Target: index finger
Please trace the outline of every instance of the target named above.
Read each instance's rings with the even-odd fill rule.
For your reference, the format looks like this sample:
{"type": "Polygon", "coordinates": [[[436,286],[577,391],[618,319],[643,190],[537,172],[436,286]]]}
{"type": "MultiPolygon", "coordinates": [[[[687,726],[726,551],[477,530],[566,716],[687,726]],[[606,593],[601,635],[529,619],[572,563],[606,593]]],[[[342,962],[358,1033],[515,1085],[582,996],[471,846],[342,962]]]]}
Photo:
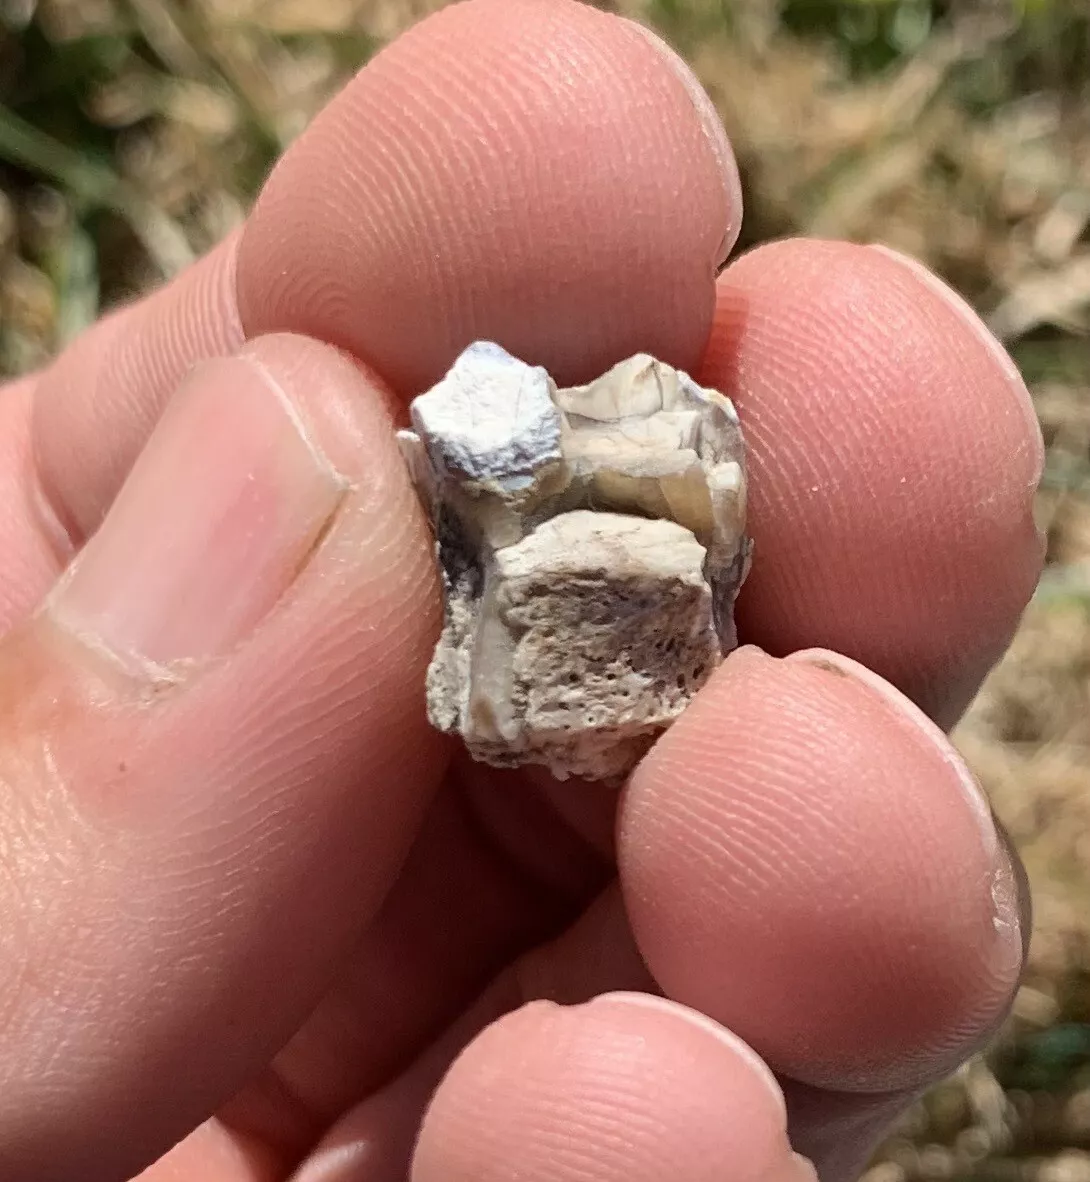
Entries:
{"type": "Polygon", "coordinates": [[[622,356],[645,348],[690,369],[698,363],[712,322],[715,270],[737,235],[741,215],[737,173],[712,108],[676,58],[632,24],[570,0],[469,0],[430,17],[378,55],[293,145],[270,178],[243,232],[151,300],[100,326],[66,353],[41,380],[36,396],[34,435],[43,493],[77,542],[98,524],[175,383],[196,359],[232,351],[246,337],[283,329],[340,345],[407,395],[439,376],[465,343],[490,337],[566,379],[591,376],[622,356]]]}

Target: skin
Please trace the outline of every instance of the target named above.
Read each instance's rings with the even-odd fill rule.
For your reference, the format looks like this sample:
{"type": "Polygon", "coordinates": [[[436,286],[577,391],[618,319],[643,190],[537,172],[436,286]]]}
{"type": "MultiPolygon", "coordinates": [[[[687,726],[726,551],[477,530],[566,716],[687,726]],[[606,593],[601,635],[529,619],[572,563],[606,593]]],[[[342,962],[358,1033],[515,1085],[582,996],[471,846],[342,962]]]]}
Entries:
{"type": "Polygon", "coordinates": [[[765,246],[721,268],[742,219],[737,177],[724,135],[678,61],[634,26],[566,0],[469,0],[424,22],[372,61],[284,156],[241,232],[153,296],[102,321],[44,371],[7,387],[0,398],[0,1018],[0,1176],[46,1182],[328,1182],[721,1179],[785,1182],[848,1182],[903,1106],[983,1043],[1010,1007],[1028,930],[1023,877],[974,782],[944,736],[1008,641],[1039,574],[1043,548],[1031,514],[1043,450],[1027,393],[1008,359],[958,299],[913,264],[868,246],[796,240],[765,246]],[[408,400],[476,337],[493,338],[566,381],[586,380],[626,354],[647,348],[735,398],[750,442],[755,566],[738,609],[743,647],[616,794],[468,764],[425,723],[421,686],[440,616],[429,536],[391,430],[408,400]]]}

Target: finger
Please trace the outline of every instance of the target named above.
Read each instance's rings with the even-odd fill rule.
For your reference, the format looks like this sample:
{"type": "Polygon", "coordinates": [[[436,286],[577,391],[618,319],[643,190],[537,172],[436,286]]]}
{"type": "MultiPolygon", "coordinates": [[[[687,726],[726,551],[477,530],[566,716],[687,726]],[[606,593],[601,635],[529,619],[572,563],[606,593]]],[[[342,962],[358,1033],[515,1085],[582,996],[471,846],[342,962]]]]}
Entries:
{"type": "Polygon", "coordinates": [[[721,276],[715,326],[700,377],[737,400],[746,431],[751,473],[749,522],[755,541],[755,562],[738,607],[743,637],[777,655],[816,645],[851,655],[905,691],[946,726],[956,719],[1007,645],[1040,573],[1044,547],[1031,512],[1044,458],[1041,436],[1028,394],[1012,363],[965,303],[919,266],[878,248],[797,239],[761,247],[737,261],[721,276]]]}
{"type": "Polygon", "coordinates": [[[455,353],[484,332],[530,362],[547,364],[559,380],[587,380],[624,355],[645,349],[689,367],[698,361],[711,321],[714,273],[738,233],[739,199],[730,151],[713,110],[677,60],[635,26],[566,0],[482,0],[448,9],[408,34],[329,107],[297,150],[287,156],[259,201],[240,250],[239,292],[243,323],[252,328],[293,327],[327,336],[370,362],[408,393],[438,378],[455,353]],[[346,153],[346,129],[365,123],[372,128],[368,153],[346,153]]]}
{"type": "Polygon", "coordinates": [[[45,591],[57,577],[70,556],[70,547],[63,531],[47,516],[35,477],[30,436],[30,412],[35,386],[31,377],[2,388],[0,399],[0,552],[4,557],[4,573],[0,583],[0,634],[6,632],[25,612],[29,603],[45,591]]]}
{"type": "Polygon", "coordinates": [[[31,438],[42,497],[73,545],[77,546],[99,525],[170,396],[195,363],[233,353],[244,341],[235,298],[238,233],[234,234],[170,283],[138,303],[105,317],[82,335],[39,377],[32,407],[31,438]]]}
{"type": "MultiPolygon", "coordinates": [[[[787,1102],[792,1142],[798,1151],[817,1163],[823,1182],[851,1182],[863,1174],[870,1159],[897,1119],[927,1093],[928,1082],[886,1093],[866,1095],[812,1088],[794,1081],[785,1081],[783,1085],[787,1102]]],[[[996,823],[997,834],[1014,874],[1013,892],[1017,901],[1023,962],[1033,924],[1029,883],[1025,869],[1001,824],[996,823]]],[[[978,1044],[984,1040],[984,1029],[979,1029],[975,1038],[978,1044]]],[[[972,1042],[963,1042],[963,1056],[967,1056],[972,1042]]]]}
{"type": "Polygon", "coordinates": [[[284,1166],[266,1147],[246,1139],[212,1119],[201,1126],[131,1182],[281,1182],[285,1176],[284,1166]]]}
{"type": "Polygon", "coordinates": [[[164,288],[139,303],[104,318],[77,339],[47,371],[0,389],[0,447],[9,459],[4,467],[5,493],[0,511],[0,539],[6,564],[0,615],[0,635],[26,616],[38,604],[74,552],[98,526],[171,394],[196,362],[229,354],[243,341],[233,289],[237,237],[223,244],[164,288]]]}
{"type": "Polygon", "coordinates": [[[741,210],[736,168],[710,104],[677,59],[634,25],[570,0],[470,0],[436,14],[377,56],[289,150],[269,180],[245,230],[162,292],[76,343],[42,379],[36,400],[34,439],[43,488],[76,539],[94,530],[177,380],[196,359],[231,351],[244,335],[289,328],[347,348],[407,394],[439,375],[463,344],[480,337],[496,339],[567,378],[584,377],[641,348],[691,368],[698,362],[712,319],[715,268],[738,234],[741,210]]]}
{"type": "Polygon", "coordinates": [[[331,989],[262,1073],[220,1112],[231,1127],[277,1147],[284,1159],[295,1160],[345,1111],[384,1084],[463,1011],[513,956],[567,925],[614,871],[522,784],[492,780],[478,789],[469,777],[449,775],[432,805],[392,890],[331,989]],[[498,814],[475,803],[485,793],[510,805],[498,814]],[[522,858],[521,838],[534,844],[537,863],[522,858]]]}
{"type": "MultiPolygon", "coordinates": [[[[292,1176],[292,1182],[400,1182],[404,1179],[423,1114],[452,1063],[466,1046],[491,1024],[539,999],[574,1007],[606,993],[621,991],[661,996],[658,985],[649,974],[630,929],[621,895],[615,884],[603,892],[571,926],[558,937],[530,949],[501,972],[479,998],[395,1080],[352,1107],[328,1131],[292,1176]]],[[[809,1088],[789,1080],[782,1084],[787,1102],[788,1130],[792,1147],[815,1164],[825,1182],[849,1182],[859,1175],[879,1138],[915,1097],[915,1093],[845,1094],[809,1088]]],[[[767,1079],[767,1069],[742,1043],[735,1048],[767,1079]]]]}
{"type": "Polygon", "coordinates": [[[879,1147],[906,1112],[926,1094],[926,1088],[867,1095],[810,1088],[791,1081],[781,1081],[788,1110],[788,1125],[795,1150],[814,1162],[822,1182],[855,1182],[863,1176],[879,1147]]]}
{"type": "Polygon", "coordinates": [[[701,1016],[673,1003],[641,994],[609,994],[574,1009],[537,1002],[492,1024],[458,1057],[430,1105],[416,1147],[412,1172],[414,1182],[457,1182],[461,1179],[518,1179],[522,1182],[637,1182],[667,1177],[683,1182],[723,1178],[803,1180],[814,1175],[807,1164],[794,1156],[787,1141],[783,1100],[770,1074],[745,1046],[701,1016]]]}
{"type": "MultiPolygon", "coordinates": [[[[650,973],[632,930],[619,884],[614,883],[560,937],[531,949],[509,968],[471,1014],[479,1025],[495,1016],[497,1003],[506,998],[508,1012],[522,1000],[543,999],[574,1006],[605,992],[623,990],[661,995],[661,988],[650,973]]],[[[794,1150],[813,1164],[823,1182],[852,1182],[861,1175],[872,1154],[893,1123],[918,1098],[919,1088],[867,1094],[838,1092],[807,1086],[783,1077],[779,1080],[787,1105],[789,1139],[794,1150]]],[[[440,1077],[434,1056],[446,1050],[445,1064],[454,1053],[444,1040],[397,1083],[402,1093],[429,1082],[428,1096],[440,1077]]],[[[396,1182],[397,1173],[343,1177],[335,1171],[327,1177],[321,1173],[298,1182],[396,1182]]],[[[337,1128],[326,1143],[345,1148],[352,1141],[337,1128]]],[[[451,1034],[466,1036],[466,1031],[455,1026],[451,1034]]]]}
{"type": "Polygon", "coordinates": [[[897,691],[847,659],[819,651],[777,661],[751,648],[736,652],[633,776],[620,817],[619,862],[632,927],[648,966],[667,994],[707,1013],[742,1036],[778,1072],[811,1086],[862,1093],[904,1090],[932,1081],[958,1065],[1001,1022],[1016,989],[1027,928],[1020,913],[1019,881],[982,794],[943,734],[897,691]]]}
{"type": "Polygon", "coordinates": [[[413,1146],[427,1105],[455,1058],[487,1026],[532,1000],[544,999],[575,1005],[608,990],[655,990],[629,932],[615,882],[555,938],[537,944],[496,970],[473,999],[468,999],[418,1052],[392,1081],[346,1108],[341,1118],[332,1121],[292,1177],[292,1182],[402,1182],[408,1174],[413,1146]]]}
{"type": "Polygon", "coordinates": [[[237,358],[208,364],[180,389],[104,523],[41,612],[0,646],[0,775],[5,785],[0,823],[0,908],[5,916],[1,965],[5,1039],[0,1057],[0,1176],[40,1180],[69,1177],[72,1160],[86,1161],[86,1182],[132,1174],[205,1118],[273,1055],[316,1003],[389,889],[443,766],[421,706],[423,672],[438,622],[430,543],[376,384],[338,353],[303,338],[275,337],[254,342],[237,358]]]}

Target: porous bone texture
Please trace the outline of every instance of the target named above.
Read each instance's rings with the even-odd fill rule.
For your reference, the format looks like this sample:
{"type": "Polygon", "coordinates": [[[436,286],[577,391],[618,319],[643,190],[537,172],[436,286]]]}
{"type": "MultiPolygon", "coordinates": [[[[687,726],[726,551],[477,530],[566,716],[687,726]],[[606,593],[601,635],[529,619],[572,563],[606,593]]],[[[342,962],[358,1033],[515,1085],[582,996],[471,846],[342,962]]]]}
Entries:
{"type": "Polygon", "coordinates": [[[645,354],[631,358],[586,387],[558,389],[544,369],[527,365],[484,341],[467,349],[440,383],[412,403],[412,430],[401,432],[402,447],[435,527],[445,600],[445,624],[428,675],[428,714],[437,729],[461,735],[473,757],[497,766],[541,764],[559,778],[621,780],[676,717],[735,643],[733,604],[748,567],[750,546],[745,534],[745,444],[730,400],[645,354]]]}

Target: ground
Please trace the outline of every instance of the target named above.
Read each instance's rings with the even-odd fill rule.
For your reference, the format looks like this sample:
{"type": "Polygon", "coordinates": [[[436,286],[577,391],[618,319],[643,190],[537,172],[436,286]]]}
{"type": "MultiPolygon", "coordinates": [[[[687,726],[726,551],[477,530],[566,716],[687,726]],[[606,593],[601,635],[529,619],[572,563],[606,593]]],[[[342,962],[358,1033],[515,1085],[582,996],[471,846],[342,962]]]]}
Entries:
{"type": "MultiPolygon", "coordinates": [[[[1037,903],[1031,963],[1011,1021],[993,1050],[933,1093],[879,1153],[870,1182],[956,1178],[1090,1182],[1090,463],[1090,9],[1076,0],[615,0],[608,5],[659,25],[692,62],[720,108],[741,161],[748,204],[743,245],[791,232],[884,241],[924,259],[970,299],[1013,353],[1033,391],[1048,445],[1048,467],[1038,507],[1050,539],[1048,569],[1014,644],[955,736],[1027,862],[1037,903]]],[[[350,72],[388,38],[441,0],[62,0],[0,0],[0,374],[36,366],[106,307],[171,275],[237,224],[271,162],[350,72]]]]}

